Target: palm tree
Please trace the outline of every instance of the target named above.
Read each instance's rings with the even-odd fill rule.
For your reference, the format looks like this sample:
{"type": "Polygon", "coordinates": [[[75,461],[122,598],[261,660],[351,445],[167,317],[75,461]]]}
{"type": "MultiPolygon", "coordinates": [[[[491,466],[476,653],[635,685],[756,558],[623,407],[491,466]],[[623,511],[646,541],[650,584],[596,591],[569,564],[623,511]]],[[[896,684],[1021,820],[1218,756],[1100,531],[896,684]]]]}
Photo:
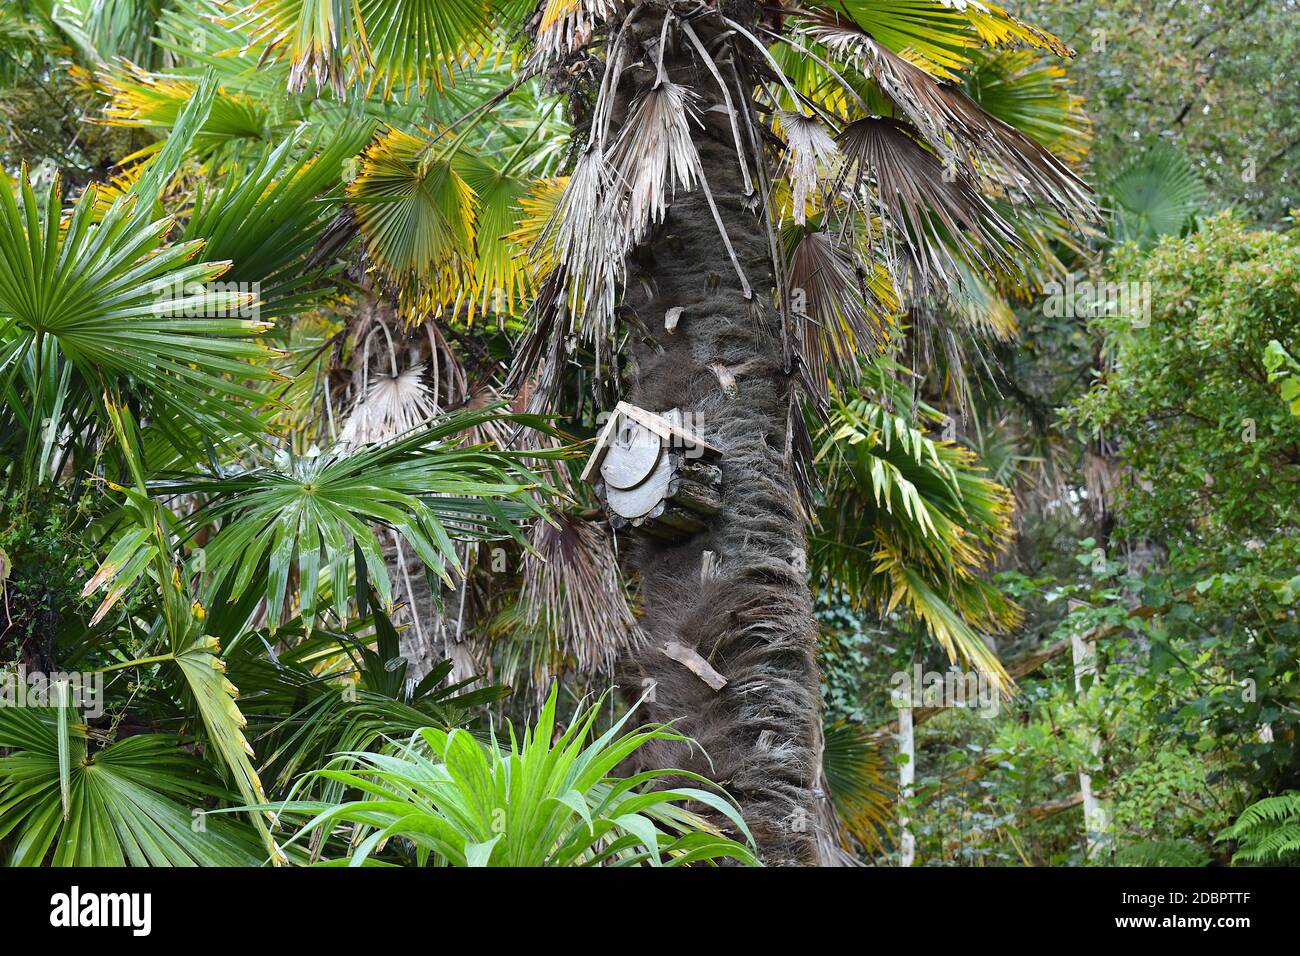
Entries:
{"type": "Polygon", "coordinates": [[[556,345],[576,332],[607,362],[626,327],[627,398],[653,411],[680,409],[723,454],[722,509],[710,528],[685,542],[642,541],[633,562],[641,581],[649,641],[627,664],[636,681],[656,688],[652,714],[681,720],[713,761],[694,765],[715,774],[739,800],[768,863],[813,862],[812,794],[820,773],[818,691],[800,484],[811,462],[798,399],[823,400],[830,379],[854,380],[858,354],[887,339],[892,302],[916,311],[969,292],[969,271],[983,277],[1020,276],[1031,257],[1016,225],[1021,212],[1043,210],[1075,222],[1093,211],[1085,189],[1065,165],[1033,140],[986,112],[951,82],[971,61],[969,50],[982,43],[1022,43],[1065,54],[1060,42],[984,2],[722,3],[553,0],[541,12],[532,64],[554,78],[590,75],[573,171],[537,246],[553,266],[532,309],[532,337],[546,345],[523,349],[516,381],[552,381],[564,354],[556,345]],[[691,648],[727,680],[719,691],[663,653],[670,641],[691,648]]]}
{"type": "MultiPolygon", "coordinates": [[[[1069,53],[1058,40],[979,0],[808,0],[767,4],[694,0],[369,0],[353,5],[287,0],[169,0],[156,13],[157,44],[169,54],[166,74],[88,50],[81,57],[108,100],[104,123],[163,136],[103,194],[129,193],[143,209],[177,186],[182,157],[235,176],[229,188],[201,190],[184,239],[207,242],[202,262],[233,261],[232,273],[272,291],[262,315],[296,318],[277,333],[292,353],[309,357],[285,396],[330,424],[303,430],[303,442],[336,438],[333,399],[368,415],[365,371],[382,367],[391,380],[450,355],[441,332],[489,313],[521,336],[508,385],[537,412],[564,403],[575,420],[620,396],[650,411],[681,410],[723,454],[723,508],[707,529],[686,541],[639,540],[623,550],[645,613],[635,624],[607,583],[609,536],[580,535],[585,575],[614,605],[586,604],[570,628],[617,627],[621,673],[635,694],[650,688],[649,720],[674,720],[703,750],[660,739],[638,752],[640,761],[718,779],[738,800],[766,863],[813,862],[814,792],[821,775],[819,693],[804,524],[812,514],[832,518],[815,485],[813,429],[837,408],[865,422],[872,414],[842,399],[863,387],[864,356],[896,348],[912,334],[933,339],[971,334],[1005,288],[1031,283],[1048,240],[1093,214],[1086,190],[1062,158],[1077,158],[1076,114],[1062,107],[1060,75],[1035,68],[1039,56],[1069,53]],[[365,339],[353,318],[374,312],[365,303],[394,309],[389,349],[338,348],[365,339]],[[339,308],[343,288],[346,334],[320,347],[303,339],[303,315],[339,308]],[[727,680],[718,691],[663,651],[674,641],[727,680]],[[1001,72],[988,67],[1010,45],[1019,61],[1001,72]],[[355,236],[366,258],[339,269],[355,236]]],[[[293,531],[265,523],[276,508],[330,469],[358,552],[330,563],[333,595],[366,572],[382,587],[388,567],[357,527],[381,519],[434,567],[457,563],[451,552],[430,549],[405,460],[387,460],[404,515],[365,507],[348,488],[349,461],[297,461],[306,445],[240,473],[193,475],[208,454],[203,436],[175,427],[165,437],[188,476],[168,490],[212,500],[195,524],[247,521],[270,568],[266,607],[324,608],[310,588],[313,544],[331,546],[329,527],[304,520],[293,531]]],[[[969,474],[968,460],[930,447],[926,510],[876,511],[873,522],[831,521],[893,581],[900,602],[976,666],[997,670],[972,633],[1007,617],[975,579],[995,530],[972,552],[926,530],[971,521],[996,530],[1000,498],[969,474]],[[887,569],[883,541],[901,555],[887,569]]],[[[210,395],[230,391],[171,366],[185,393],[222,434],[258,432],[247,392],[228,405],[210,395]]],[[[246,590],[254,560],[239,554],[244,532],[222,530],[217,565],[246,590]]],[[[435,383],[428,407],[386,418],[411,423],[460,400],[435,383]]],[[[135,548],[164,547],[139,536],[112,556],[137,575],[148,565],[135,548]]],[[[218,338],[206,348],[229,369],[253,356],[218,338]]],[[[120,371],[148,385],[162,374],[145,363],[120,371]]],[[[905,468],[886,439],[880,467],[905,468]]],[[[154,413],[151,435],[175,416],[154,413]]],[[[96,357],[67,354],[78,369],[96,357]]]]}

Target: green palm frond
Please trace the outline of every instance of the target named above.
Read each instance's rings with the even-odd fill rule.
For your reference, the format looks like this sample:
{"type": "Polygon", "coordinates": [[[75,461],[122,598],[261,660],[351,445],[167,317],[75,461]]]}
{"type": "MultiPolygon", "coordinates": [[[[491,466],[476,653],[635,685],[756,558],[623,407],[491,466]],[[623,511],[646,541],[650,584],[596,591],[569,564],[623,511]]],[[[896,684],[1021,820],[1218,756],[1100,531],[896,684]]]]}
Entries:
{"type": "Polygon", "coordinates": [[[1059,56],[1069,56],[1073,52],[1059,39],[1012,16],[992,3],[950,3],[931,0],[804,0],[801,6],[812,12],[837,18],[843,13],[855,25],[898,54],[906,56],[927,71],[942,79],[953,79],[971,63],[971,50],[985,46],[1028,46],[1048,50],[1059,56]]]}
{"type": "Polygon", "coordinates": [[[16,198],[11,188],[0,188],[0,337],[15,350],[5,374],[13,375],[20,362],[32,364],[35,378],[63,376],[66,363],[80,392],[100,409],[105,391],[132,396],[154,423],[179,445],[194,446],[177,422],[198,422],[216,435],[232,432],[256,435],[263,428],[251,409],[264,403],[264,396],[244,382],[273,379],[274,374],[256,363],[267,351],[254,339],[266,326],[246,316],[250,295],[210,286],[227,269],[227,263],[195,261],[201,242],[166,244],[171,219],[151,220],[146,198],[129,195],[118,201],[97,223],[94,189],[82,195],[61,223],[62,195],[57,177],[41,202],[23,173],[16,198]],[[57,343],[53,362],[45,362],[45,342],[57,343]]]}
{"type": "Polygon", "coordinates": [[[155,44],[170,54],[171,67],[181,74],[187,74],[191,68],[211,70],[234,91],[244,93],[259,92],[257,98],[269,102],[280,101],[273,93],[286,93],[288,65],[263,60],[260,49],[253,45],[247,21],[230,14],[237,5],[230,0],[167,0],[159,16],[155,44]]]}
{"type": "Polygon", "coordinates": [[[472,321],[478,312],[523,313],[535,290],[534,278],[526,259],[527,249],[511,240],[510,235],[517,228],[521,202],[532,182],[531,177],[501,171],[479,155],[462,150],[458,152],[454,165],[466,186],[475,195],[477,203],[475,211],[476,252],[468,270],[467,292],[461,291],[457,300],[451,303],[452,310],[460,313],[459,304],[463,302],[468,319],[472,321]]]}
{"type": "MultiPolygon", "coordinates": [[[[194,97],[200,82],[200,78],[147,72],[129,62],[102,70],[96,76],[96,86],[108,98],[98,122],[106,126],[147,130],[161,139],[127,157],[124,162],[149,156],[161,148],[162,140],[176,125],[180,114],[194,97]]],[[[242,93],[232,93],[220,86],[212,101],[211,109],[193,143],[194,154],[206,159],[217,159],[238,154],[239,147],[261,148],[273,140],[276,125],[268,105],[242,93]]]]}
{"type": "Polygon", "coordinates": [[[529,265],[528,247],[516,237],[524,201],[539,177],[547,176],[559,161],[566,125],[556,117],[559,99],[542,99],[532,85],[515,91],[490,114],[482,109],[509,77],[486,69],[468,75],[455,93],[441,99],[433,114],[453,122],[456,109],[480,118],[454,131],[443,127],[411,133],[392,127],[365,152],[357,178],[347,187],[348,199],[369,256],[387,285],[395,290],[409,321],[449,312],[472,322],[479,313],[522,313],[534,294],[540,274],[529,265]]]}
{"type": "Polygon", "coordinates": [[[92,62],[111,62],[119,58],[147,65],[158,62],[162,57],[151,41],[162,4],[157,0],[60,0],[49,5],[51,19],[78,49],[83,59],[92,62]]]}
{"type": "Polygon", "coordinates": [[[1135,241],[1144,246],[1152,244],[1161,236],[1182,234],[1205,207],[1207,195],[1205,185],[1182,150],[1168,144],[1160,143],[1129,160],[1105,189],[1111,207],[1112,219],[1111,234],[1116,241],[1135,241]]]}
{"type": "Polygon", "coordinates": [[[1065,69],[1029,50],[1004,50],[995,52],[983,51],[977,55],[963,77],[963,86],[974,102],[992,115],[1029,136],[1042,145],[1073,163],[1081,162],[1087,156],[1092,136],[1091,123],[1080,95],[1072,93],[1065,69]]]}
{"type": "Polygon", "coordinates": [[[435,312],[442,303],[455,300],[460,281],[471,272],[479,198],[450,159],[432,152],[428,141],[392,128],[366,151],[358,177],[348,186],[348,199],[355,211],[357,223],[369,253],[383,277],[398,293],[404,310],[415,316],[435,312]]]}
{"type": "Polygon", "coordinates": [[[100,747],[93,747],[83,723],[61,727],[54,710],[0,707],[0,747],[13,749],[0,759],[0,838],[9,841],[8,865],[100,867],[125,866],[254,866],[262,857],[255,834],[231,821],[201,815],[211,798],[226,795],[201,762],[182,749],[176,738],[158,734],[137,734],[100,747]],[[66,758],[66,775],[60,768],[66,758]]]}
{"type": "MultiPolygon", "coordinates": [[[[210,752],[246,803],[260,802],[266,797],[251,758],[254,754],[243,732],[247,722],[236,702],[239,690],[226,678],[219,640],[206,631],[206,610],[181,575],[174,516],[146,494],[143,465],[129,436],[137,430],[128,408],[110,402],[108,409],[115,437],[129,463],[136,487],[120,489],[125,499],[123,513],[129,523],[109,557],[83,588],[83,598],[104,587],[109,592],[93,620],[100,620],[133,582],[141,578],[151,586],[146,606],[152,610],[153,618],[142,622],[149,636],[144,656],[112,664],[110,670],[163,668],[171,679],[171,685],[203,727],[210,752]]],[[[265,820],[254,814],[251,820],[271,857],[278,863],[283,855],[275,847],[265,820]]]]}
{"type": "Polygon", "coordinates": [[[290,136],[266,153],[244,176],[232,176],[223,188],[211,194],[200,194],[182,235],[182,241],[203,240],[203,259],[229,261],[230,267],[222,276],[223,282],[256,290],[258,314],[265,322],[311,305],[324,290],[311,291],[321,272],[304,265],[329,221],[330,213],[340,197],[334,194],[345,176],[347,162],[355,156],[370,137],[367,125],[342,128],[318,149],[308,148],[300,159],[292,156],[300,145],[298,136],[290,136]]]}
{"type": "MultiPolygon", "coordinates": [[[[408,662],[402,657],[398,632],[382,609],[370,607],[371,617],[352,620],[345,633],[321,628],[270,657],[261,640],[242,640],[225,656],[228,672],[241,688],[264,768],[276,787],[288,788],[303,771],[324,765],[335,753],[379,750],[389,740],[408,738],[426,726],[448,729],[470,722],[475,708],[506,696],[510,689],[495,685],[476,686],[477,677],[448,684],[453,665],[449,660],[436,665],[419,681],[408,678],[408,662]]],[[[343,789],[334,782],[312,778],[309,784],[318,782],[324,799],[336,799],[343,789]]],[[[282,629],[275,639],[285,642],[288,629],[282,629]]]]}
{"type": "Polygon", "coordinates": [[[860,845],[869,849],[883,850],[885,837],[896,815],[896,789],[889,760],[875,737],[862,725],[846,721],[838,721],[823,728],[823,768],[836,816],[849,835],[860,845]]]}
{"type": "Polygon", "coordinates": [[[457,436],[466,430],[502,419],[544,429],[541,419],[503,416],[496,407],[481,411],[458,413],[389,443],[346,453],[338,451],[303,456],[284,453],[277,462],[226,474],[177,477],[159,486],[163,492],[199,495],[207,504],[190,519],[191,528],[220,523],[204,550],[207,568],[218,579],[232,573],[232,597],[237,599],[256,581],[264,590],[269,621],[274,628],[282,619],[291,568],[296,568],[303,616],[310,619],[317,608],[318,581],[323,568],[330,569],[335,610],[341,620],[346,616],[350,573],[361,583],[368,576],[386,606],[392,602],[392,587],[375,525],[395,531],[448,587],[455,587],[451,574],[461,572],[453,540],[514,536],[522,542],[516,523],[545,513],[539,498],[554,493],[524,462],[529,458],[559,457],[564,451],[510,452],[462,444],[457,436]]]}

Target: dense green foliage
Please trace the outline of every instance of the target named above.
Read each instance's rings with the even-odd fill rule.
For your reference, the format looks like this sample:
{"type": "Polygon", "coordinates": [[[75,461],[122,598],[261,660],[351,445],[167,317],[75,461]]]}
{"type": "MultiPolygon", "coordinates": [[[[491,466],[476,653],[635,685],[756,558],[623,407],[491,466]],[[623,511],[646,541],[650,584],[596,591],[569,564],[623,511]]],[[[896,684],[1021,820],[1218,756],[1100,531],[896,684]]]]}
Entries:
{"type": "MultiPolygon", "coordinates": [[[[779,321],[791,391],[783,466],[809,532],[789,556],[817,599],[824,727],[817,795],[820,848],[838,861],[892,863],[909,841],[922,865],[1179,865],[1296,863],[1300,858],[1300,247],[1292,211],[1300,165],[1297,0],[1093,0],[1013,5],[1060,40],[990,5],[942,0],[639,4],[661,18],[639,63],[619,61],[628,5],[582,0],[321,3],[209,0],[19,0],[0,8],[0,671],[0,848],[7,865],[757,865],[763,855],[725,781],[637,763],[697,747],[673,722],[632,728],[651,686],[616,686],[628,650],[649,647],[645,594],[581,469],[582,451],[629,380],[628,340],[665,321],[619,304],[615,285],[655,287],[654,265],[639,247],[675,196],[708,183],[692,138],[696,89],[655,74],[666,38],[701,55],[700,90],[721,83],[749,198],[770,233],[772,288],[751,303],[779,321]],[[915,674],[970,683],[979,699],[916,695],[913,792],[899,789],[898,706],[915,674]],[[640,82],[635,107],[660,121],[610,128],[624,74],[640,82]],[[1082,819],[1080,773],[1089,775],[1106,823],[1090,842],[1082,819]],[[81,700],[28,676],[69,673],[99,689],[81,700]],[[757,37],[727,27],[742,5],[763,23],[757,37]],[[730,109],[747,68],[754,111],[730,109]],[[1072,660],[1074,638],[1096,646],[1096,663],[1072,660]]],[[[709,367],[727,401],[746,401],[747,368],[709,367]]],[[[690,681],[713,665],[686,657],[690,681]]]]}
{"type": "Polygon", "coordinates": [[[1020,5],[1024,15],[1061,34],[1080,54],[1070,71],[1095,123],[1094,157],[1103,188],[1126,160],[1160,142],[1173,142],[1186,153],[1208,187],[1214,208],[1233,206],[1266,226],[1281,221],[1300,201],[1300,85],[1296,75],[1300,38],[1293,24],[1300,8],[1294,0],[1201,0],[1197,2],[1152,3],[1148,0],[1032,0],[1020,5]]]}

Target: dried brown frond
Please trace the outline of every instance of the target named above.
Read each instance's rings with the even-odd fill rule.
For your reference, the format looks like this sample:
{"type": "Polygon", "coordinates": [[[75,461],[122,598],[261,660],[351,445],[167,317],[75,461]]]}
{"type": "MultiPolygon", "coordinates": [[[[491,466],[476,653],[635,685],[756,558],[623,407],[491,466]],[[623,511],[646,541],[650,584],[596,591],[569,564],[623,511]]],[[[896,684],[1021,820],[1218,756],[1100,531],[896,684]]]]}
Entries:
{"type": "Polygon", "coordinates": [[[833,55],[859,62],[894,105],[916,129],[929,147],[951,168],[970,168],[991,186],[1017,200],[1046,203],[1074,224],[1095,218],[1098,210],[1085,183],[1062,161],[1026,135],[983,110],[954,85],[941,81],[871,37],[855,24],[834,13],[822,12],[801,23],[798,32],[824,45],[833,55]]]}
{"type": "Polygon", "coordinates": [[[895,278],[900,291],[910,291],[916,299],[962,287],[964,261],[992,274],[1015,273],[1023,250],[1014,228],[1006,222],[963,174],[940,163],[937,157],[909,135],[901,124],[889,119],[865,118],[849,124],[838,139],[845,156],[845,177],[854,195],[866,192],[868,206],[885,227],[881,240],[896,265],[895,278]]]}
{"type": "Polygon", "coordinates": [[[625,273],[624,257],[631,246],[625,224],[627,203],[614,170],[598,148],[589,148],[579,158],[550,219],[530,254],[536,259],[547,258],[561,266],[555,273],[559,287],[550,291],[572,319],[572,328],[598,344],[612,337],[616,297],[625,273]]]}
{"type": "Polygon", "coordinates": [[[801,225],[806,222],[810,201],[816,204],[823,183],[838,176],[841,160],[840,152],[831,131],[820,121],[793,111],[779,111],[778,116],[781,129],[785,135],[787,150],[781,172],[790,180],[792,195],[792,217],[801,225]]]}
{"type": "Polygon", "coordinates": [[[876,291],[880,283],[870,283],[856,262],[852,249],[825,231],[806,231],[790,254],[789,278],[797,344],[801,358],[808,371],[808,384],[817,397],[825,399],[830,378],[842,380],[855,378],[861,366],[859,356],[870,348],[879,348],[886,341],[885,328],[895,307],[894,303],[883,301],[876,291]]]}
{"type": "Polygon", "coordinates": [[[547,0],[541,11],[536,34],[534,59],[539,65],[546,67],[585,47],[602,24],[609,21],[614,13],[625,5],[618,0],[547,0]]]}
{"type": "Polygon", "coordinates": [[[633,104],[609,154],[609,161],[626,196],[626,229],[633,246],[644,240],[651,226],[663,221],[670,199],[679,188],[689,192],[700,178],[700,159],[692,138],[692,126],[702,128],[695,102],[699,96],[687,87],[664,80],[642,93],[633,104]]]}
{"type": "Polygon", "coordinates": [[[437,413],[437,406],[430,391],[423,381],[425,365],[417,364],[394,375],[378,375],[371,380],[364,396],[353,408],[339,437],[339,443],[344,446],[354,448],[364,445],[384,442],[407,432],[430,420],[437,413]]]}
{"type": "Polygon", "coordinates": [[[536,553],[525,555],[523,597],[528,627],[541,629],[557,644],[562,654],[572,657],[580,672],[611,672],[615,660],[643,637],[624,590],[611,535],[600,525],[569,515],[558,515],[554,524],[543,521],[535,522],[529,540],[536,553]]]}

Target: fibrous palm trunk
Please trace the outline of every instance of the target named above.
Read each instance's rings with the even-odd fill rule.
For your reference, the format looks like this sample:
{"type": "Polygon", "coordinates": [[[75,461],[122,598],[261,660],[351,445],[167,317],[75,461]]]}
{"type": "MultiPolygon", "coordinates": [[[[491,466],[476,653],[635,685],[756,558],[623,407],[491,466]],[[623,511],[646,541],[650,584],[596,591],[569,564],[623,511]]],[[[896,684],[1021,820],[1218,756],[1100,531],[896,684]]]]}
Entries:
{"type": "MultiPolygon", "coordinates": [[[[629,661],[623,683],[634,693],[649,691],[649,717],[670,721],[700,744],[708,757],[679,745],[654,757],[662,765],[698,771],[722,784],[738,801],[768,865],[815,863],[814,794],[820,763],[819,678],[814,655],[816,633],[805,569],[805,539],[788,442],[792,379],[786,366],[778,316],[773,308],[774,284],[771,244],[757,195],[747,195],[726,114],[703,112],[707,126],[694,136],[708,185],[753,294],[747,300],[702,189],[676,195],[663,225],[631,257],[625,302],[634,312],[630,402],[655,412],[681,408],[688,423],[723,453],[722,509],[707,529],[684,541],[639,540],[631,558],[640,575],[650,642],[629,661]],[[717,692],[663,649],[674,641],[696,652],[727,680],[717,692]],[[675,331],[665,328],[665,314],[681,307],[675,331]]],[[[669,76],[700,91],[704,108],[722,96],[707,73],[684,56],[668,67],[669,76]]],[[[737,85],[732,99],[747,93],[737,85]]]]}

